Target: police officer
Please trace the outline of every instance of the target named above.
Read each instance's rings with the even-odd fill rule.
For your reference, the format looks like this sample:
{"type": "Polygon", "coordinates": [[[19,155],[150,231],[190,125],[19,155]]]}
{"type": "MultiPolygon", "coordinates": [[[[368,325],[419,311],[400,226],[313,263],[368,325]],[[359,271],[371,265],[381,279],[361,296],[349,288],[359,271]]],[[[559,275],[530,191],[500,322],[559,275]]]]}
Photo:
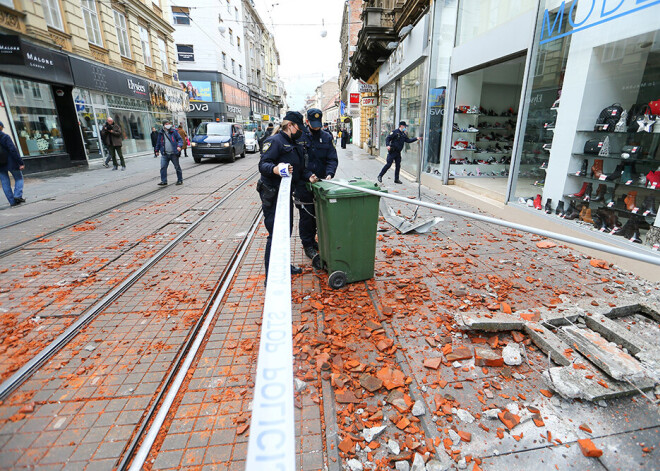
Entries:
{"type": "Polygon", "coordinates": [[[409,138],[406,132],[407,126],[406,121],[401,121],[399,124],[399,128],[391,132],[386,139],[386,145],[388,150],[387,161],[386,165],[384,166],[377,177],[378,181],[382,183],[382,178],[389,169],[394,162],[395,164],[395,178],[394,182],[398,184],[403,183],[400,179],[401,153],[405,143],[412,143],[422,139],[422,137],[413,138],[409,138]]]}
{"type": "MultiPolygon", "coordinates": [[[[307,160],[306,167],[316,175],[329,180],[334,177],[338,164],[337,152],[334,146],[334,140],[331,134],[322,129],[322,113],[320,109],[312,108],[307,111],[307,128],[298,142],[304,146],[307,160]]],[[[299,202],[298,206],[300,214],[299,233],[306,256],[312,259],[318,254],[318,245],[316,241],[317,228],[313,200],[313,195],[307,188],[306,182],[300,182],[295,191],[296,198],[299,202]]]]}
{"type": "MultiPolygon", "coordinates": [[[[267,274],[270,254],[277,198],[282,171],[288,171],[292,179],[292,191],[302,182],[315,182],[319,180],[313,172],[305,168],[304,153],[303,146],[295,142],[302,137],[304,126],[302,113],[292,111],[288,111],[281,123],[266,140],[263,147],[259,167],[261,177],[257,187],[262,203],[265,225],[269,233],[266,246],[265,257],[266,274],[267,274]]],[[[291,265],[291,274],[302,274],[302,269],[291,265]]],[[[291,230],[293,225],[293,219],[291,218],[291,230]]]]}
{"type": "Polygon", "coordinates": [[[331,134],[332,134],[331,129],[330,131],[329,125],[328,123],[324,123],[323,126],[323,131],[327,132],[331,134]]]}

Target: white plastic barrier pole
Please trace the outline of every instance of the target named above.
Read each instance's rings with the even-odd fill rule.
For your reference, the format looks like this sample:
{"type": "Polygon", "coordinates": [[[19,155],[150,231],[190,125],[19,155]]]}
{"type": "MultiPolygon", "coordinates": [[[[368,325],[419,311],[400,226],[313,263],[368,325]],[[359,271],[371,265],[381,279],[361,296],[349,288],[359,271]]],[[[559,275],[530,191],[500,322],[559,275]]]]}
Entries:
{"type": "Polygon", "coordinates": [[[390,194],[371,190],[333,180],[325,180],[326,182],[343,187],[364,192],[370,194],[436,210],[501,226],[526,232],[572,244],[577,245],[648,263],[660,266],[660,255],[632,252],[633,251],[623,249],[562,234],[544,230],[533,227],[510,222],[457,209],[390,194]]]}
{"type": "Polygon", "coordinates": [[[283,177],[280,183],[276,209],[261,330],[261,336],[254,393],[246,467],[247,471],[291,471],[295,469],[295,447],[293,373],[290,253],[290,199],[291,177],[283,177]]]}

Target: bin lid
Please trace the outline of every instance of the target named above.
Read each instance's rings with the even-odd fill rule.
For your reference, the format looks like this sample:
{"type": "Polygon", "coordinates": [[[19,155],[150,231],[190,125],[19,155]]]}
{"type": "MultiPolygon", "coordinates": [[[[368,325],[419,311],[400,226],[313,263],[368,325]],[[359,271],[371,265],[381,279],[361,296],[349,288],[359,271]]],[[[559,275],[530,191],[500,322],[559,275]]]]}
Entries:
{"type": "MultiPolygon", "coordinates": [[[[342,198],[347,198],[363,196],[373,196],[358,190],[354,190],[336,185],[326,181],[320,181],[310,185],[316,195],[326,198],[331,198],[335,199],[342,198]]],[[[338,182],[367,189],[372,191],[387,192],[387,190],[379,186],[376,182],[356,178],[349,180],[335,180],[338,182]]]]}

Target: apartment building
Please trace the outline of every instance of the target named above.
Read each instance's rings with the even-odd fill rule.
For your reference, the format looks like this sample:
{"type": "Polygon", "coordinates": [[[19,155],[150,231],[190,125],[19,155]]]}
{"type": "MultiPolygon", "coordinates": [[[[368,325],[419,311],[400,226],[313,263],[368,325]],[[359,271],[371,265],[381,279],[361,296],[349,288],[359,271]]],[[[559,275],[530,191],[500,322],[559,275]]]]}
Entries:
{"type": "Polygon", "coordinates": [[[90,0],[0,0],[0,101],[0,121],[5,122],[5,131],[11,134],[26,162],[26,171],[31,172],[87,163],[91,159],[102,159],[106,152],[100,140],[100,127],[110,115],[122,127],[125,155],[151,151],[150,133],[152,127],[164,119],[183,120],[188,106],[187,98],[177,85],[174,55],[173,28],[169,21],[168,7],[159,0],[126,0],[121,2],[90,0]]]}

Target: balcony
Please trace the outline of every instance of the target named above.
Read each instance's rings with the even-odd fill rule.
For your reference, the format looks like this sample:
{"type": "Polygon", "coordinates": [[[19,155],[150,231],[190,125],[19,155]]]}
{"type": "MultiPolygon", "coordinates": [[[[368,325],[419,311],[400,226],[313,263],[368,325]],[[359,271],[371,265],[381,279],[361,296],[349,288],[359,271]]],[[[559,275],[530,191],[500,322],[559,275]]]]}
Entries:
{"type": "Polygon", "coordinates": [[[366,6],[363,10],[361,16],[364,25],[358,34],[356,50],[352,56],[350,72],[353,77],[367,81],[391,53],[391,50],[386,47],[390,43],[398,40],[394,25],[394,9],[385,9],[379,6],[366,6]]]}

